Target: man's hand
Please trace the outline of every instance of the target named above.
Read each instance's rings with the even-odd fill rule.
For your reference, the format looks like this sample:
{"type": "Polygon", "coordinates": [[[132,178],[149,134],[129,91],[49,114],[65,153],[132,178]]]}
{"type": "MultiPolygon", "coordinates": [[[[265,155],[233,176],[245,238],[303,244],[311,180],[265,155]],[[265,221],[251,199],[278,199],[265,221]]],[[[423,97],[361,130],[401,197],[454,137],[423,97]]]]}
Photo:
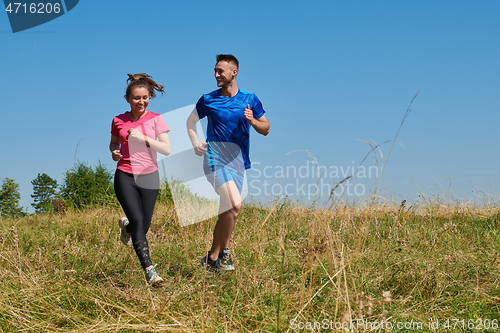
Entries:
{"type": "Polygon", "coordinates": [[[250,108],[250,104],[246,104],[248,105],[244,111],[244,115],[248,122],[258,133],[263,135],[266,136],[269,132],[270,128],[270,124],[265,116],[259,117],[261,118],[255,119],[253,116],[253,112],[250,108]]]}
{"type": "Polygon", "coordinates": [[[250,104],[247,104],[247,106],[245,110],[244,111],[244,115],[250,125],[254,126],[256,121],[254,117],[253,116],[253,112],[250,108],[250,104]]]}
{"type": "Polygon", "coordinates": [[[195,154],[199,156],[203,156],[207,151],[207,145],[209,145],[205,142],[199,142],[193,146],[195,153],[195,154]]]}

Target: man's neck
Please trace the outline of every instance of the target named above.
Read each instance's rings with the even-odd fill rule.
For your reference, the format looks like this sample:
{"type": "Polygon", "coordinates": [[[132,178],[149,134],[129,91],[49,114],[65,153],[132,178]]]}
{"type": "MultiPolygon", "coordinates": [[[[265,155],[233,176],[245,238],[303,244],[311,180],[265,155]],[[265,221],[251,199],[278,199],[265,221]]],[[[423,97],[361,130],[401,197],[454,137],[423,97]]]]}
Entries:
{"type": "Polygon", "coordinates": [[[236,81],[233,82],[233,83],[225,87],[221,87],[221,94],[226,97],[233,97],[237,94],[239,90],[236,81]]]}

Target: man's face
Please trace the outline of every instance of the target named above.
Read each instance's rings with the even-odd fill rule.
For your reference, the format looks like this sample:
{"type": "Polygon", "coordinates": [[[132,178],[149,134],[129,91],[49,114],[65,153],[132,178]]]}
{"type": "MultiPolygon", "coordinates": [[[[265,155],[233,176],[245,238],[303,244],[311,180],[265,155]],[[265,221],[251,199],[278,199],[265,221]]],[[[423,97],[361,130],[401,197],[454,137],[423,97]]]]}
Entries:
{"type": "Polygon", "coordinates": [[[235,65],[226,61],[221,61],[216,64],[216,65],[214,69],[214,77],[216,78],[218,87],[227,87],[235,78],[238,72],[238,71],[235,65]]]}

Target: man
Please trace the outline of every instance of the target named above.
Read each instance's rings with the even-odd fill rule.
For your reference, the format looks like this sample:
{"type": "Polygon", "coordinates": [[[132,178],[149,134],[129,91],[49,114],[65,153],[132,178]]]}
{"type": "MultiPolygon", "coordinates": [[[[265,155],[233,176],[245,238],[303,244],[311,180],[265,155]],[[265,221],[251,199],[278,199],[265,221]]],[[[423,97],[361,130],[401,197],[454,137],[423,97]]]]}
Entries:
{"type": "Polygon", "coordinates": [[[207,255],[201,259],[201,263],[208,271],[221,270],[235,270],[229,250],[230,239],[242,204],[241,192],[243,184],[244,170],[251,167],[249,156],[249,138],[250,126],[263,135],[267,135],[270,130],[270,124],[264,115],[265,112],[259,99],[255,94],[239,90],[236,79],[239,68],[239,61],[231,54],[219,54],[216,59],[215,72],[214,76],[217,82],[218,89],[201,97],[187,120],[187,128],[195,153],[199,156],[204,156],[204,169],[206,177],[220,196],[219,215],[213,234],[213,239],[211,248],[207,255]],[[207,142],[199,142],[196,130],[196,123],[206,116],[208,120],[207,133],[207,142]]]}

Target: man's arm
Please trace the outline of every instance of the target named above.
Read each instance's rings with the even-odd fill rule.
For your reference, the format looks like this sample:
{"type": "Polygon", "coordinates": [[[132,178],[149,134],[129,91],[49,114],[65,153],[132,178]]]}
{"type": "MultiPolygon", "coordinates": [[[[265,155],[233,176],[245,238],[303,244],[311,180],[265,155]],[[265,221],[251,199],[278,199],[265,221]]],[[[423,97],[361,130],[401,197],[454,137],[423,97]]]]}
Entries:
{"type": "Polygon", "coordinates": [[[270,130],[270,124],[266,117],[265,116],[259,117],[261,118],[255,119],[253,116],[253,112],[250,108],[250,106],[248,103],[247,107],[244,112],[245,117],[250,125],[260,134],[264,135],[265,136],[269,134],[270,130]]]}
{"type": "Polygon", "coordinates": [[[196,108],[195,108],[187,119],[186,124],[188,135],[191,141],[196,155],[201,156],[202,156],[207,152],[207,148],[206,147],[207,143],[205,142],[199,142],[196,127],[197,122],[200,120],[198,116],[196,108]]]}

